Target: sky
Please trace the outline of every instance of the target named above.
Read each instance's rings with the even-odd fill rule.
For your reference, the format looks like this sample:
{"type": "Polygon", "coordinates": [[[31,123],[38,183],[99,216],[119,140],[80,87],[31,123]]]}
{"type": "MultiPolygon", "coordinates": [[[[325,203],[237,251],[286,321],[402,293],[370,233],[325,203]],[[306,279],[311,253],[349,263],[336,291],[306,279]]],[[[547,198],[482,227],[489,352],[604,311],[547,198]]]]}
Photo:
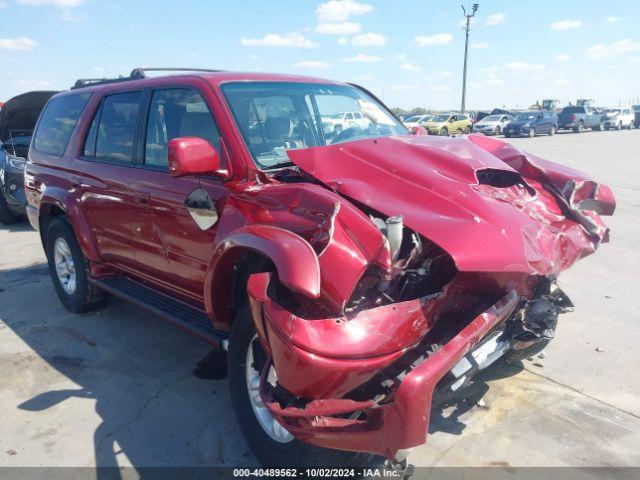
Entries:
{"type": "MultiPolygon", "coordinates": [[[[358,83],[375,92],[389,107],[451,109],[460,107],[464,45],[463,15],[459,0],[238,0],[232,1],[210,0],[0,0],[0,102],[27,90],[67,89],[79,78],[127,75],[136,66],[206,67],[230,70],[293,73],[358,83]]],[[[627,104],[640,96],[640,2],[636,0],[593,1],[561,0],[518,1],[514,0],[479,0],[480,6],[476,14],[470,36],[467,108],[517,107],[524,108],[544,98],[557,98],[564,104],[577,98],[593,98],[600,106],[627,104]]]]}

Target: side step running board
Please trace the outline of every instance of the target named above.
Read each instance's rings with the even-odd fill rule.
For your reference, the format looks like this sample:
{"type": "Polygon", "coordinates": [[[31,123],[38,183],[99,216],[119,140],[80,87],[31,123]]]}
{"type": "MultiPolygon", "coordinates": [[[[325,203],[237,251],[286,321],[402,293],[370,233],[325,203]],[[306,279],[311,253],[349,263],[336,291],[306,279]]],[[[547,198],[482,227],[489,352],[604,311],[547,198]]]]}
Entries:
{"type": "Polygon", "coordinates": [[[186,331],[211,343],[225,348],[228,344],[228,335],[215,329],[203,311],[188,304],[168,296],[131,279],[120,276],[97,280],[96,283],[100,288],[137,306],[170,321],[186,331]]]}

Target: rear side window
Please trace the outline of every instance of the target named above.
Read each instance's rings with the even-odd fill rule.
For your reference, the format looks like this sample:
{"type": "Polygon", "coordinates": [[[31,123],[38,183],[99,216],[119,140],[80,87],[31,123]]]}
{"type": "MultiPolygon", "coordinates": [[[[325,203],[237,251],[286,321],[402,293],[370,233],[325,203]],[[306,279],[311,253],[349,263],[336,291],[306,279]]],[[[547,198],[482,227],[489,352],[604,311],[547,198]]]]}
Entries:
{"type": "Polygon", "coordinates": [[[52,99],[47,105],[41,117],[34,140],[34,148],[39,152],[46,154],[57,156],[63,156],[71,136],[81,113],[90,98],[91,92],[77,94],[66,95],[52,99]]]}
{"type": "Polygon", "coordinates": [[[120,94],[115,94],[105,97],[100,108],[94,117],[85,141],[83,156],[87,158],[118,163],[128,164],[132,162],[134,136],[140,100],[142,92],[129,92],[120,94]]]}

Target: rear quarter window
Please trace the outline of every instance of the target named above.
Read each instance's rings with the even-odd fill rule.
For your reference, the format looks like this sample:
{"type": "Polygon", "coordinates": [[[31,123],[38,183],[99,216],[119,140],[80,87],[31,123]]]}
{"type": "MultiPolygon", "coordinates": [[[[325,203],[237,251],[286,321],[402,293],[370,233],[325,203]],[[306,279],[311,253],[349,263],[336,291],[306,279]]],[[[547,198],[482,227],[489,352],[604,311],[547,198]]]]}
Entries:
{"type": "Polygon", "coordinates": [[[45,108],[41,116],[34,139],[34,146],[35,150],[41,153],[57,156],[63,156],[68,144],[70,138],[77,123],[79,116],[89,100],[91,93],[87,92],[78,94],[66,95],[52,99],[45,108]]]}

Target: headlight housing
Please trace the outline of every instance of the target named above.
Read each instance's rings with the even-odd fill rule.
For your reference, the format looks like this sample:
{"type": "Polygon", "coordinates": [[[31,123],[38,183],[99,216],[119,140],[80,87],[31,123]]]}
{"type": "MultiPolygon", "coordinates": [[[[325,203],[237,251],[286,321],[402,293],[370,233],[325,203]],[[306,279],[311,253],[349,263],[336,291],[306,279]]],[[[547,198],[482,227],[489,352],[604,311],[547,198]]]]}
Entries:
{"type": "Polygon", "coordinates": [[[26,163],[26,159],[21,157],[17,157],[9,155],[6,156],[8,165],[15,169],[22,170],[25,168],[26,163]]]}

